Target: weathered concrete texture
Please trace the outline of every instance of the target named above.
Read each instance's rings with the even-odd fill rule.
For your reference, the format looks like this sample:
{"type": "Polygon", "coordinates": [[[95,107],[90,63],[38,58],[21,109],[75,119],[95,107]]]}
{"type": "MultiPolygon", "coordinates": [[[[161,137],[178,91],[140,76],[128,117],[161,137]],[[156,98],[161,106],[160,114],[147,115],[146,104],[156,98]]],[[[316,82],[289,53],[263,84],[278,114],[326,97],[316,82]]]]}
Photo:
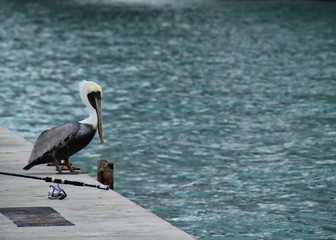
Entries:
{"type": "MultiPolygon", "coordinates": [[[[69,196],[63,200],[52,200],[48,199],[47,195],[50,184],[43,181],[0,175],[0,208],[23,207],[50,207],[57,211],[61,216],[76,226],[21,227],[17,227],[8,217],[0,214],[0,239],[16,239],[20,240],[25,239],[69,239],[73,240],[78,239],[128,239],[151,239],[156,240],[165,239],[171,239],[175,240],[182,239],[195,239],[186,233],[111,190],[107,191],[86,187],[81,187],[66,185],[61,185],[69,196]]],[[[0,126],[0,171],[44,177],[48,176],[54,178],[58,178],[65,179],[93,184],[100,184],[86,174],[72,175],[60,175],[56,173],[54,168],[43,165],[37,166],[28,171],[21,170],[26,163],[32,148],[32,144],[4,128],[0,126]]]]}

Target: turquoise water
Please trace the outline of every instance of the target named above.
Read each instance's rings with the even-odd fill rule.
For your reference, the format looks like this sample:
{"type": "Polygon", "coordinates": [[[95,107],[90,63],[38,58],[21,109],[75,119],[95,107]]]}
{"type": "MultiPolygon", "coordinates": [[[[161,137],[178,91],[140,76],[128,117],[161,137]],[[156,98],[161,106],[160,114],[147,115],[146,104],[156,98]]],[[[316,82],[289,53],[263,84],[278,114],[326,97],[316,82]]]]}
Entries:
{"type": "Polygon", "coordinates": [[[88,148],[73,157],[72,162],[95,177],[97,159],[107,159],[115,163],[116,190],[168,221],[200,239],[336,239],[335,187],[336,181],[336,30],[335,26],[336,6],[329,2],[250,2],[149,0],[21,1],[0,0],[0,82],[1,90],[0,123],[33,142],[41,131],[61,123],[87,117],[78,93],[78,83],[82,80],[94,80],[103,87],[104,130],[107,143],[101,146],[97,137],[88,148]]]}

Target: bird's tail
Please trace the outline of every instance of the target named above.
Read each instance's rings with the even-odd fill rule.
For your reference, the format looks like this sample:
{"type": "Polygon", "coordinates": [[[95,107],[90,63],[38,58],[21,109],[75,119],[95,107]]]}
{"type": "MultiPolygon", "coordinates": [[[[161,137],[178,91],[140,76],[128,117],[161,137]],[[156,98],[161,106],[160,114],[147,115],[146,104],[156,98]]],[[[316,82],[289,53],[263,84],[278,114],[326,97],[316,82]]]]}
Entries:
{"type": "Polygon", "coordinates": [[[34,162],[30,162],[32,163],[28,163],[23,169],[25,170],[29,170],[30,169],[35,165],[34,162]]]}

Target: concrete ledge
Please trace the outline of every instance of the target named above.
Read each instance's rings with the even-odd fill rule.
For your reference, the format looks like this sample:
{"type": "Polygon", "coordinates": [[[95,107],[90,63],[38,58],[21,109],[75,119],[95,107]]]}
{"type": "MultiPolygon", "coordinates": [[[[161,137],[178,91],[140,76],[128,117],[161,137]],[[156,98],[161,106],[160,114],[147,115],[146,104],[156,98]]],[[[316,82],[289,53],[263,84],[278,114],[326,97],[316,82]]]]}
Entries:
{"type": "MultiPolygon", "coordinates": [[[[21,239],[69,239],[73,240],[78,239],[123,239],[127,240],[134,239],[140,240],[143,239],[164,240],[168,239],[179,240],[184,240],[195,239],[190,235],[172,225],[122,196],[112,190],[106,191],[93,188],[62,185],[68,195],[64,200],[52,200],[48,199],[47,195],[50,184],[43,181],[0,175],[1,186],[0,187],[0,208],[25,207],[51,207],[56,211],[64,218],[74,224],[74,226],[23,227],[18,227],[7,217],[0,213],[0,239],[21,239]]],[[[28,171],[21,170],[26,163],[32,148],[32,144],[18,136],[4,127],[0,126],[0,171],[29,175],[34,175],[43,177],[48,176],[54,178],[58,178],[79,181],[92,184],[100,184],[86,174],[72,175],[58,175],[53,168],[42,165],[35,167],[28,171]]]]}

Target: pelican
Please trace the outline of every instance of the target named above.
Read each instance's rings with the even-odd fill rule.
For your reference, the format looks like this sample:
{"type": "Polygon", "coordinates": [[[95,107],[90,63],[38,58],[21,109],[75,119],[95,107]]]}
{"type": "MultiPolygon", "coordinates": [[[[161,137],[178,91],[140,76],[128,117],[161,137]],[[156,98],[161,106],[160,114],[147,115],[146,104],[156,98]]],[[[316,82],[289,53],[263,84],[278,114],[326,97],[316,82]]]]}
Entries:
{"type": "Polygon", "coordinates": [[[86,105],[89,112],[89,117],[80,121],[74,121],[63,124],[42,132],[37,139],[34,145],[27,165],[23,169],[28,170],[36,165],[54,162],[58,173],[62,173],[59,164],[63,159],[72,173],[75,172],[70,163],[69,159],[71,156],[87,146],[93,138],[98,128],[100,143],[104,143],[102,127],[102,115],[101,106],[102,88],[94,82],[90,81],[82,81],[79,86],[80,95],[83,102],[86,105]]]}

